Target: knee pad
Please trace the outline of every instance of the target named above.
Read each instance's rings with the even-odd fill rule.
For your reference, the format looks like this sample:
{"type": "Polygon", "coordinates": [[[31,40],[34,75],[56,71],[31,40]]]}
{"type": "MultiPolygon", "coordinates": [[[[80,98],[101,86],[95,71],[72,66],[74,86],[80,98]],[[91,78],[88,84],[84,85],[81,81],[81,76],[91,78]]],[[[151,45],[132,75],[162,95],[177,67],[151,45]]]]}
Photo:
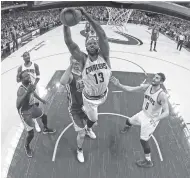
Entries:
{"type": "Polygon", "coordinates": [[[148,141],[147,141],[140,139],[141,144],[143,148],[145,154],[149,154],[151,152],[150,147],[148,141]]]}
{"type": "Polygon", "coordinates": [[[27,133],[28,138],[29,137],[34,137],[34,130],[33,129],[29,131],[27,133]]]}

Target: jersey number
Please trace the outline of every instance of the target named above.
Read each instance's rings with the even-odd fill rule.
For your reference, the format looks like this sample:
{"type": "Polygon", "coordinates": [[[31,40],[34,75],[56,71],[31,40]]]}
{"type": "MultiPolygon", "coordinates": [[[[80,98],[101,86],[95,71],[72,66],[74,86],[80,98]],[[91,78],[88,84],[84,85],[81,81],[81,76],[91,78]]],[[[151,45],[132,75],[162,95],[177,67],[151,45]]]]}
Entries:
{"type": "Polygon", "coordinates": [[[102,72],[101,72],[97,74],[94,74],[95,80],[96,80],[96,84],[104,82],[104,77],[102,72]]]}
{"type": "Polygon", "coordinates": [[[148,110],[149,104],[147,101],[145,108],[145,110],[148,110]]]}

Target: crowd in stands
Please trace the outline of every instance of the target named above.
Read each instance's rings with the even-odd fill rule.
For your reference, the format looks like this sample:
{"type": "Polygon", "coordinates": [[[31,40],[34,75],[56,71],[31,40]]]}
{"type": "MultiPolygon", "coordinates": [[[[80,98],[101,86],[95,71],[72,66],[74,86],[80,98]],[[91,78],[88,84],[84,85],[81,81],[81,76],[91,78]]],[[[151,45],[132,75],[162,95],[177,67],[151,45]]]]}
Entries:
{"type": "Polygon", "coordinates": [[[1,1],[1,6],[2,8],[16,5],[26,4],[28,2],[26,1],[1,1]]]}
{"type": "MultiPolygon", "coordinates": [[[[60,9],[58,9],[36,12],[31,12],[23,7],[21,8],[11,9],[7,11],[1,11],[1,50],[7,48],[7,44],[24,35],[36,29],[40,29],[42,33],[48,31],[49,25],[56,26],[60,25],[61,23],[59,19],[60,9]]],[[[157,24],[160,28],[160,32],[167,35],[177,41],[178,36],[182,33],[186,36],[186,46],[190,48],[190,22],[175,18],[163,15],[144,12],[136,10],[133,10],[128,23],[142,24],[150,26],[157,24]]],[[[94,20],[103,21],[107,22],[109,18],[109,15],[106,7],[85,7],[86,11],[93,16],[94,20]]],[[[17,5],[20,2],[14,1],[4,1],[0,3],[3,6],[17,5]]]]}
{"type": "Polygon", "coordinates": [[[164,15],[158,14],[148,13],[140,11],[136,11],[136,9],[132,14],[129,21],[130,22],[138,24],[142,24],[150,26],[150,27],[155,25],[159,27],[159,31],[165,35],[166,35],[177,42],[180,35],[184,35],[185,37],[185,41],[184,45],[189,49],[190,49],[190,22],[180,19],[164,15]]]}
{"type": "Polygon", "coordinates": [[[18,39],[24,35],[37,29],[40,29],[41,34],[47,31],[48,31],[49,27],[52,26],[56,26],[60,25],[61,21],[60,23],[59,17],[60,11],[58,10],[43,11],[37,12],[30,12],[23,8],[22,9],[18,8],[20,9],[16,9],[6,12],[4,12],[0,15],[2,15],[1,22],[1,50],[6,49],[8,44],[13,41],[14,38],[18,39]]]}

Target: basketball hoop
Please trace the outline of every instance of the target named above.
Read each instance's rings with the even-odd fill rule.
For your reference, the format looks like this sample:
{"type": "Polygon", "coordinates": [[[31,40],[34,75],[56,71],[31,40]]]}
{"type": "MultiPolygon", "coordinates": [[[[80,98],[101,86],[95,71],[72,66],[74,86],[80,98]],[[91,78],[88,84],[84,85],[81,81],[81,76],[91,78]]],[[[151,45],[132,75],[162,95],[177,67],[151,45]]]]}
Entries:
{"type": "Polygon", "coordinates": [[[107,25],[111,26],[114,31],[118,31],[123,33],[127,31],[127,23],[133,11],[133,9],[128,9],[118,8],[106,7],[109,15],[109,21],[108,19],[107,25]]]}

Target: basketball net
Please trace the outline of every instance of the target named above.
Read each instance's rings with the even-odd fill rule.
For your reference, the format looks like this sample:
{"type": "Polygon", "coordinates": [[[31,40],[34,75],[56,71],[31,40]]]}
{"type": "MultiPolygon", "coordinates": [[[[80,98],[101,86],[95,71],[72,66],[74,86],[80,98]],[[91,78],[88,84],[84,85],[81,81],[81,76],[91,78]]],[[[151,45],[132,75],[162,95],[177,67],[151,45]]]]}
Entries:
{"type": "Polygon", "coordinates": [[[118,31],[123,33],[127,31],[127,23],[133,11],[133,9],[128,9],[118,8],[106,7],[109,15],[109,19],[107,23],[107,25],[110,25],[114,31],[118,31]]]}

